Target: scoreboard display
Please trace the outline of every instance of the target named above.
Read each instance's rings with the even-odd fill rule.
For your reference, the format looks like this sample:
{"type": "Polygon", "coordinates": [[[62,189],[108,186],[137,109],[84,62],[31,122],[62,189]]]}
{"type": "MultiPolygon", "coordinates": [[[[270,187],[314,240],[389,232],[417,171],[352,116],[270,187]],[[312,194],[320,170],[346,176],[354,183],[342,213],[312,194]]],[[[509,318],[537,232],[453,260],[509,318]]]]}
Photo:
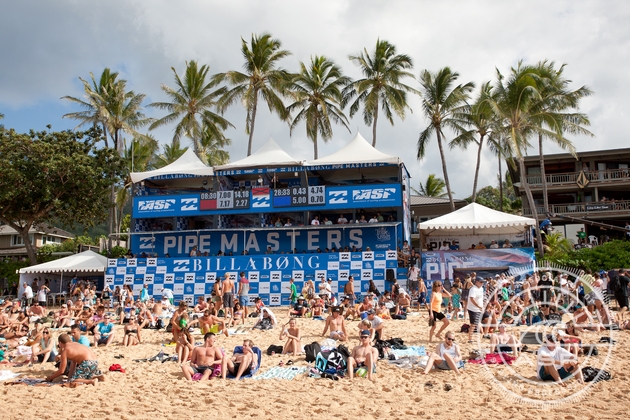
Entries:
{"type": "Polygon", "coordinates": [[[296,187],[280,188],[273,189],[273,207],[300,207],[312,205],[325,205],[325,186],[302,187],[294,186],[296,187]]]}
{"type": "Polygon", "coordinates": [[[236,191],[212,191],[201,193],[200,198],[200,210],[214,210],[218,209],[222,210],[231,209],[250,209],[250,190],[238,190],[236,191]]]}

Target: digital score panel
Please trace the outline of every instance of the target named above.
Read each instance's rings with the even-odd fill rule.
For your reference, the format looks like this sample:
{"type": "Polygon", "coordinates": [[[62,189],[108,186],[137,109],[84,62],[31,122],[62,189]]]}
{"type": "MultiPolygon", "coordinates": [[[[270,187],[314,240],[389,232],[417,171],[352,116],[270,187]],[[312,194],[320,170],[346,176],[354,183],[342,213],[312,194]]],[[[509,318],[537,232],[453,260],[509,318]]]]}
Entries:
{"type": "Polygon", "coordinates": [[[215,192],[213,191],[201,193],[200,198],[200,210],[213,210],[246,209],[250,209],[250,191],[221,191],[215,192]]]}
{"type": "Polygon", "coordinates": [[[308,205],[325,205],[326,201],[326,195],[325,186],[308,186],[308,205]]]}
{"type": "Polygon", "coordinates": [[[283,188],[278,188],[273,190],[273,207],[302,207],[308,205],[308,191],[307,187],[299,187],[295,187],[283,188]]]}

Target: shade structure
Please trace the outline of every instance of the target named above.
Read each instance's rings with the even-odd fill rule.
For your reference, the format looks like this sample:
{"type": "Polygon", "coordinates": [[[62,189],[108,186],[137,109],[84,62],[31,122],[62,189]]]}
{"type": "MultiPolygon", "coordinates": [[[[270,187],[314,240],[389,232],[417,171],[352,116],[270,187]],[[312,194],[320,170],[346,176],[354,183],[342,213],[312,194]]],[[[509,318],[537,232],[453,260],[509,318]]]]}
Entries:
{"type": "Polygon", "coordinates": [[[259,149],[251,155],[247,157],[237,161],[215,167],[215,171],[244,169],[251,168],[290,166],[301,166],[303,162],[292,157],[276,143],[274,139],[270,137],[268,141],[259,149]]]}
{"type": "Polygon", "coordinates": [[[143,172],[132,172],[130,176],[133,183],[137,183],[146,179],[167,175],[190,175],[203,177],[204,176],[213,176],[214,173],[212,168],[204,164],[197,156],[191,148],[188,148],[181,157],[174,162],[161,168],[155,170],[143,172]]]}
{"type": "Polygon", "coordinates": [[[23,268],[19,270],[19,274],[28,273],[52,273],[75,272],[93,272],[104,273],[107,263],[107,258],[95,252],[89,250],[78,254],[72,255],[67,257],[33,266],[23,268]]]}

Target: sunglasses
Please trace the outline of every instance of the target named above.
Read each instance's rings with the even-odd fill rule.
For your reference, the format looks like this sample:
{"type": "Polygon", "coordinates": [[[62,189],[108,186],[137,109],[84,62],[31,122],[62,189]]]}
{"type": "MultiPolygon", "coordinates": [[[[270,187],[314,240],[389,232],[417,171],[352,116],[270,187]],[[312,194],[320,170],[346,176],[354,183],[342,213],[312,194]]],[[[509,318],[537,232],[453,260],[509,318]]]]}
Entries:
{"type": "Polygon", "coordinates": [[[446,340],[449,341],[456,341],[455,338],[446,337],[446,340]]]}
{"type": "Polygon", "coordinates": [[[43,334],[44,334],[48,335],[50,333],[47,331],[43,331],[42,335],[43,334]]]}
{"type": "Polygon", "coordinates": [[[359,338],[364,339],[369,338],[369,336],[363,335],[359,338]]]}

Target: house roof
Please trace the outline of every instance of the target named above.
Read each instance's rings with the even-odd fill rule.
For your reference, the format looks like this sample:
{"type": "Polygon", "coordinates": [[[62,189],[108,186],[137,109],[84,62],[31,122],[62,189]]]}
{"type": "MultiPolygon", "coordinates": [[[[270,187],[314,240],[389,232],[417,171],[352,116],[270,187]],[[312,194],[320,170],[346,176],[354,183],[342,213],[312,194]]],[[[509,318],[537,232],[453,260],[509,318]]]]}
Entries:
{"type": "MultiPolygon", "coordinates": [[[[37,233],[60,237],[65,238],[74,238],[75,235],[62,229],[53,226],[49,226],[42,224],[41,225],[33,226],[29,229],[29,234],[37,233]]],[[[19,234],[16,230],[8,225],[0,225],[0,236],[13,235],[19,234]]]]}
{"type": "Polygon", "coordinates": [[[161,168],[150,171],[142,172],[132,172],[130,176],[133,183],[137,183],[146,179],[152,178],[164,175],[183,175],[206,176],[213,176],[214,174],[213,169],[204,164],[198,157],[191,148],[188,148],[181,157],[174,162],[161,168]]]}
{"type": "MultiPolygon", "coordinates": [[[[445,204],[450,204],[450,200],[447,198],[432,197],[417,195],[410,195],[410,206],[426,205],[445,204]]],[[[459,199],[454,199],[454,202],[458,203],[465,202],[465,200],[459,199]]]]}

